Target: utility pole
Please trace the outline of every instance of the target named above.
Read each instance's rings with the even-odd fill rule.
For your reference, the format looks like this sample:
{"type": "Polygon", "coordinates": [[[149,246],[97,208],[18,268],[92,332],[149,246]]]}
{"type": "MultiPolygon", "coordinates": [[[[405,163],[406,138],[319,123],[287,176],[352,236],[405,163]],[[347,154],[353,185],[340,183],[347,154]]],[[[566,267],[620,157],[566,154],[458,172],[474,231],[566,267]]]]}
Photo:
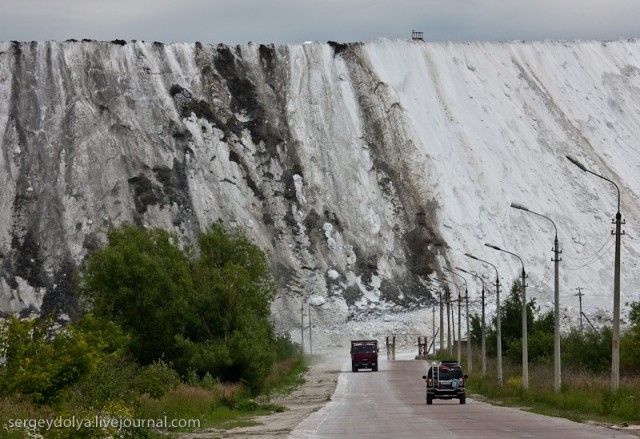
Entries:
{"type": "MultiPolygon", "coordinates": [[[[447,293],[446,291],[447,297],[446,305],[447,317],[447,346],[448,354],[452,356],[452,340],[451,323],[452,317],[450,317],[451,307],[450,291],[447,287],[447,293]]],[[[455,340],[455,335],[453,337],[455,340]]]]}
{"type": "MultiPolygon", "coordinates": [[[[455,322],[455,312],[453,304],[451,307],[451,311],[452,331],[452,341],[453,343],[451,347],[450,354],[453,355],[453,346],[456,342],[455,322]]],[[[459,357],[458,359],[458,363],[460,361],[459,357]]],[[[456,300],[452,301],[455,302],[455,301],[456,300]]]]}
{"type": "MultiPolygon", "coordinates": [[[[467,348],[466,350],[467,356],[467,363],[466,367],[468,372],[471,373],[472,371],[472,358],[469,328],[468,296],[468,284],[466,278],[460,274],[448,267],[444,267],[445,270],[448,271],[454,275],[460,277],[464,281],[465,285],[466,313],[467,348]]],[[[462,302],[460,293],[459,289],[458,304],[458,362],[461,363],[461,342],[462,338],[461,333],[461,312],[462,302]]]]}
{"type": "Polygon", "coordinates": [[[561,391],[561,359],[560,336],[560,313],[559,272],[559,262],[561,262],[560,253],[557,229],[555,222],[547,216],[531,210],[524,206],[517,203],[512,203],[510,207],[527,212],[546,219],[552,223],[555,231],[554,247],[552,249],[555,257],[551,259],[554,264],[554,349],[554,389],[557,394],[561,391]]]}
{"type": "MultiPolygon", "coordinates": [[[[462,303],[461,297],[459,292],[458,299],[458,333],[457,354],[457,358],[458,364],[461,364],[461,356],[462,358],[461,351],[461,309],[462,303]]],[[[468,370],[468,365],[467,368],[468,370]]]]}
{"type": "Polygon", "coordinates": [[[467,356],[467,366],[470,373],[472,370],[472,357],[471,334],[470,330],[469,309],[469,298],[468,291],[466,291],[465,299],[466,317],[466,322],[467,344],[466,348],[467,352],[466,354],[467,356]]]}
{"type": "MultiPolygon", "coordinates": [[[[435,307],[433,307],[432,310],[432,343],[434,347],[434,355],[435,357],[436,350],[435,339],[436,335],[435,322],[435,307]]],[[[427,351],[427,355],[428,357],[428,353],[427,351]]]]}
{"type": "Polygon", "coordinates": [[[522,385],[524,390],[527,392],[528,388],[528,333],[527,322],[528,318],[526,297],[526,272],[523,264],[522,271],[522,344],[523,345],[522,352],[522,374],[523,380],[522,385]]]}
{"type": "Polygon", "coordinates": [[[309,344],[310,354],[313,354],[312,345],[312,333],[311,314],[311,304],[308,305],[309,317],[309,337],[310,339],[309,344]]]}
{"type": "MultiPolygon", "coordinates": [[[[439,347],[441,351],[444,351],[444,313],[444,306],[442,296],[442,291],[440,288],[439,293],[439,314],[440,318],[439,323],[439,340],[440,342],[439,347]]],[[[436,352],[434,348],[434,353],[438,352],[437,351],[436,352]]]]}
{"type": "MultiPolygon", "coordinates": [[[[447,347],[447,351],[449,355],[453,355],[452,334],[452,326],[453,328],[453,339],[455,343],[455,325],[453,322],[454,319],[453,316],[454,311],[451,305],[450,289],[447,285],[446,289],[447,321],[447,331],[448,329],[447,340],[448,345],[447,347]]],[[[450,284],[455,285],[460,296],[460,293],[458,285],[448,280],[441,278],[436,278],[435,280],[444,284],[450,284]]],[[[441,341],[442,339],[442,333],[441,335],[441,341]]]]}
{"type": "Polygon", "coordinates": [[[482,375],[485,376],[487,371],[486,350],[486,338],[485,315],[485,294],[484,281],[481,277],[482,283],[482,300],[481,335],[481,344],[482,366],[482,375]]]}
{"type": "Polygon", "coordinates": [[[499,387],[503,385],[503,376],[502,349],[501,326],[501,316],[500,293],[500,287],[499,276],[496,268],[496,271],[496,313],[496,322],[497,327],[496,331],[497,339],[497,374],[499,387]]]}
{"type": "Polygon", "coordinates": [[[578,290],[578,294],[574,295],[579,297],[580,320],[580,332],[582,335],[583,331],[583,317],[582,304],[582,296],[584,295],[581,291],[581,287],[577,287],[579,288],[575,288],[578,290]]]}
{"type": "Polygon", "coordinates": [[[566,158],[583,171],[598,177],[610,183],[616,188],[617,194],[617,211],[612,222],[615,226],[615,232],[611,231],[615,236],[614,276],[613,303],[612,345],[611,372],[611,389],[614,394],[618,391],[620,379],[620,309],[621,245],[621,236],[625,234],[621,229],[622,225],[625,224],[620,211],[621,199],[620,189],[616,183],[609,179],[588,169],[573,156],[567,155],[566,158]]]}
{"type": "MultiPolygon", "coordinates": [[[[469,253],[465,253],[465,256],[488,265],[494,268],[496,275],[496,316],[497,360],[497,378],[499,387],[503,385],[502,351],[501,332],[501,314],[499,273],[495,265],[485,260],[479,258],[469,253]]],[[[484,282],[483,284],[483,347],[484,345],[485,334],[484,327],[484,282]]],[[[486,359],[486,350],[482,357],[486,359]]]]}
{"type": "Polygon", "coordinates": [[[560,307],[559,303],[560,299],[559,290],[559,271],[560,253],[558,238],[556,233],[553,250],[554,254],[554,258],[552,260],[554,263],[554,389],[557,394],[561,391],[561,357],[560,334],[560,307]]]}
{"type": "MultiPolygon", "coordinates": [[[[481,330],[481,352],[482,372],[482,376],[486,375],[486,340],[485,317],[485,295],[484,282],[483,278],[474,272],[471,272],[459,267],[454,267],[460,271],[472,275],[481,281],[482,285],[482,291],[481,295],[482,305],[481,330]]],[[[467,355],[471,360],[472,354],[470,342],[471,342],[471,333],[469,325],[469,302],[468,291],[466,291],[466,303],[467,325],[467,340],[468,338],[467,355]]],[[[469,366],[472,364],[470,359],[469,361],[469,366]]]]}
{"type": "Polygon", "coordinates": [[[524,391],[528,391],[528,386],[529,382],[528,375],[528,337],[527,322],[528,318],[526,292],[526,275],[524,263],[521,257],[516,254],[506,250],[504,250],[499,247],[485,242],[485,246],[503,252],[507,253],[517,258],[520,262],[522,266],[522,283],[521,288],[522,296],[522,387],[524,391]]]}
{"type": "Polygon", "coordinates": [[[302,302],[301,305],[301,353],[304,354],[304,306],[304,302],[302,302]]]}

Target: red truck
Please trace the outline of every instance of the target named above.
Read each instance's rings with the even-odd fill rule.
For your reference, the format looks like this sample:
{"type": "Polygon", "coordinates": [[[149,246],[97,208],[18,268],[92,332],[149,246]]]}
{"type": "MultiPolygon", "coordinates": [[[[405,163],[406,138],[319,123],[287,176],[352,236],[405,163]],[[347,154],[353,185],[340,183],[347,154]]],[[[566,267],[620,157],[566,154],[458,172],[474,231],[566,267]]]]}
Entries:
{"type": "Polygon", "coordinates": [[[378,344],[377,340],[351,340],[351,351],[352,372],[358,372],[359,369],[370,369],[374,372],[378,371],[378,344]]]}

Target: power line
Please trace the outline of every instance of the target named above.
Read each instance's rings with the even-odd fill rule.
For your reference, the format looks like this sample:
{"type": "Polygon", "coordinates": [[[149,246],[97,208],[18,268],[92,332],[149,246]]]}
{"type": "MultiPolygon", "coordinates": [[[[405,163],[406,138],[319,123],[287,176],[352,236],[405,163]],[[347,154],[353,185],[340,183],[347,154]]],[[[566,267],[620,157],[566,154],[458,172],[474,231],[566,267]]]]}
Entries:
{"type": "Polygon", "coordinates": [[[564,254],[565,258],[567,258],[578,261],[584,261],[590,259],[599,254],[602,249],[613,239],[613,235],[609,234],[607,238],[601,247],[593,254],[586,257],[575,257],[565,254],[567,253],[564,254]]]}
{"type": "Polygon", "coordinates": [[[598,256],[597,254],[593,255],[594,259],[580,266],[574,267],[576,266],[572,266],[569,264],[565,264],[566,268],[569,270],[577,270],[591,265],[604,257],[609,250],[614,246],[615,242],[611,242],[611,243],[604,252],[598,256]]]}

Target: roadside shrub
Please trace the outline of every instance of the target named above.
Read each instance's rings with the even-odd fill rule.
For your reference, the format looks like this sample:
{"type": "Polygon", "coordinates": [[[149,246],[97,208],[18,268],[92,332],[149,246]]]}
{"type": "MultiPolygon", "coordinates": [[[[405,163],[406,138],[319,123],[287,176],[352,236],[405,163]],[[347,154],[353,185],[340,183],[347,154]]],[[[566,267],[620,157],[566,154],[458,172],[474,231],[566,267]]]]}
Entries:
{"type": "Polygon", "coordinates": [[[91,407],[98,409],[106,406],[114,401],[129,401],[135,399],[137,393],[134,388],[140,369],[138,365],[132,360],[125,357],[109,357],[104,359],[97,365],[96,369],[73,387],[68,405],[73,410],[82,407],[91,407]]]}
{"type": "Polygon", "coordinates": [[[622,372],[628,375],[637,374],[640,372],[640,302],[635,301],[627,304],[630,308],[628,319],[631,326],[626,332],[621,335],[620,342],[620,367],[622,372]]]}
{"type": "Polygon", "coordinates": [[[611,369],[611,329],[608,327],[604,327],[600,331],[590,330],[583,333],[573,330],[561,339],[562,352],[562,360],[563,368],[570,370],[578,370],[583,369],[595,373],[604,373],[611,369]]]}
{"type": "Polygon", "coordinates": [[[141,418],[150,419],[161,419],[166,415],[175,418],[204,420],[209,414],[222,406],[222,401],[217,393],[201,388],[182,384],[177,387],[169,391],[159,398],[153,398],[149,395],[145,395],[140,398],[137,416],[141,418]]]}
{"type": "Polygon", "coordinates": [[[147,393],[154,398],[160,398],[169,391],[175,389],[181,382],[178,373],[162,360],[158,360],[152,364],[142,368],[136,379],[138,390],[143,393],[147,393]]]}
{"type": "Polygon", "coordinates": [[[294,357],[298,356],[300,352],[300,347],[292,341],[289,334],[285,334],[283,335],[278,335],[276,336],[273,344],[277,359],[280,360],[287,358],[294,357]]]}
{"type": "Polygon", "coordinates": [[[30,320],[20,320],[10,316],[3,323],[0,332],[0,358],[4,358],[4,363],[0,369],[0,391],[6,396],[21,394],[27,396],[37,403],[44,404],[53,403],[63,398],[64,393],[90,371],[94,369],[99,358],[99,350],[89,344],[85,333],[70,326],[54,332],[53,319],[49,317],[30,320]]]}

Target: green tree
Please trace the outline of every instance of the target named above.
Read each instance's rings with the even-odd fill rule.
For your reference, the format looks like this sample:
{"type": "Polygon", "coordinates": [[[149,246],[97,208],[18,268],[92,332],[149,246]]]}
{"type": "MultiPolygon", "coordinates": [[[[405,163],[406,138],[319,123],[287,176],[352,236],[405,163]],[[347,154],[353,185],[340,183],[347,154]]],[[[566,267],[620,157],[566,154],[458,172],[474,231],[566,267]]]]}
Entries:
{"type": "Polygon", "coordinates": [[[609,371],[611,366],[611,347],[612,333],[610,327],[605,327],[598,331],[594,330],[589,330],[582,333],[572,329],[570,333],[562,337],[561,343],[562,349],[562,360],[563,368],[578,370],[586,370],[595,373],[601,373],[609,371]]]}
{"type": "MultiPolygon", "coordinates": [[[[509,296],[501,304],[500,314],[501,318],[501,325],[503,356],[518,364],[521,362],[522,344],[521,340],[522,336],[522,306],[521,283],[519,279],[513,282],[509,296]]],[[[497,344],[496,328],[497,322],[495,316],[492,320],[492,328],[487,330],[487,349],[488,355],[497,356],[496,348],[497,344]]],[[[534,320],[534,316],[535,300],[531,298],[527,304],[527,323],[528,335],[530,335],[534,320]]]]}
{"type": "Polygon", "coordinates": [[[470,323],[471,331],[471,338],[472,344],[477,346],[481,346],[482,338],[482,324],[481,317],[477,314],[474,313],[471,317],[470,323]]]}
{"type": "Polygon", "coordinates": [[[149,230],[128,226],[109,230],[107,246],[90,255],[83,287],[84,294],[97,317],[118,324],[131,337],[130,352],[143,366],[162,359],[185,376],[194,372],[201,376],[209,374],[223,380],[244,381],[253,392],[260,389],[278,356],[273,348],[276,339],[270,320],[270,305],[276,291],[265,254],[238,228],[228,231],[219,223],[211,226],[200,236],[195,251],[179,249],[177,237],[158,229],[149,230]]]}
{"type": "Polygon", "coordinates": [[[177,237],[160,229],[147,230],[128,225],[108,230],[108,246],[93,253],[89,258],[83,288],[84,295],[88,298],[93,312],[97,317],[112,321],[121,326],[131,337],[130,352],[143,366],[165,357],[170,358],[174,356],[174,336],[184,332],[189,316],[189,301],[193,293],[189,260],[184,252],[178,246],[177,237]]]}
{"type": "Polygon", "coordinates": [[[87,331],[92,324],[90,317],[80,322],[77,326],[71,325],[55,330],[53,318],[49,316],[31,320],[20,320],[14,317],[7,317],[0,327],[0,358],[4,359],[0,372],[0,390],[3,395],[21,394],[28,396],[36,403],[53,403],[62,399],[68,389],[94,370],[106,355],[118,355],[119,349],[116,345],[126,345],[126,338],[116,326],[112,325],[87,331]]]}
{"type": "Polygon", "coordinates": [[[640,302],[635,302],[627,303],[630,307],[629,318],[630,328],[621,335],[620,342],[620,367],[622,372],[626,374],[637,374],[640,370],[640,302]]]}
{"type": "MultiPolygon", "coordinates": [[[[193,265],[193,281],[196,292],[196,307],[200,312],[187,333],[188,339],[195,342],[206,341],[210,352],[216,352],[215,356],[200,354],[195,357],[201,364],[193,363],[188,365],[202,374],[212,372],[235,380],[242,379],[255,384],[253,390],[257,390],[276,358],[272,346],[276,340],[270,320],[270,304],[276,292],[275,284],[270,273],[266,255],[238,228],[227,232],[221,224],[214,224],[198,239],[198,256],[193,265]],[[213,366],[213,370],[202,368],[205,361],[213,366]]],[[[185,342],[182,347],[199,350],[185,342]]]]}
{"type": "Polygon", "coordinates": [[[270,304],[275,294],[275,285],[271,277],[266,257],[239,228],[227,233],[221,224],[215,224],[200,236],[198,243],[199,255],[194,265],[193,274],[194,284],[197,291],[198,308],[208,312],[202,313],[194,328],[195,335],[201,337],[210,335],[214,327],[226,342],[236,330],[258,330],[258,327],[269,323],[270,304]]]}
{"type": "Polygon", "coordinates": [[[533,321],[529,328],[528,345],[528,357],[530,361],[539,363],[552,364],[553,360],[554,344],[554,330],[555,326],[554,317],[554,311],[549,311],[542,314],[535,312],[533,321]]]}

